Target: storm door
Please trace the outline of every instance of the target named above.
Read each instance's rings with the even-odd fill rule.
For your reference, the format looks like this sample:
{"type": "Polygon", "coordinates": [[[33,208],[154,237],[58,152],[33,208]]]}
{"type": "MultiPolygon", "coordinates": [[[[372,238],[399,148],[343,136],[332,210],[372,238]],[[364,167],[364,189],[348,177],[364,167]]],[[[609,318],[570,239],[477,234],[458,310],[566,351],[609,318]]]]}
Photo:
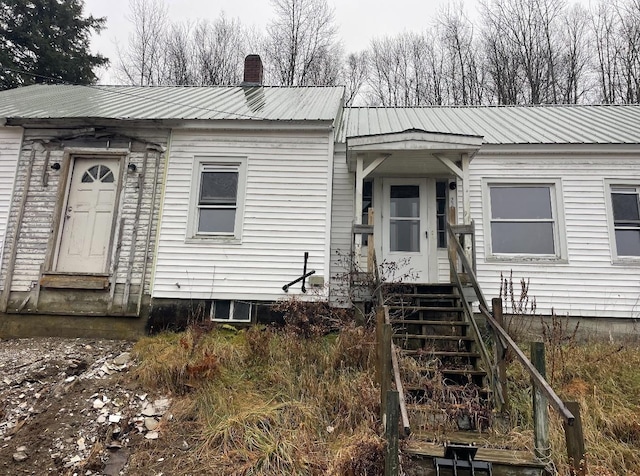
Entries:
{"type": "Polygon", "coordinates": [[[427,198],[428,189],[426,178],[416,178],[414,179],[383,179],[383,215],[382,219],[383,259],[389,263],[394,263],[397,267],[395,279],[407,282],[428,282],[429,270],[429,256],[427,198]]]}

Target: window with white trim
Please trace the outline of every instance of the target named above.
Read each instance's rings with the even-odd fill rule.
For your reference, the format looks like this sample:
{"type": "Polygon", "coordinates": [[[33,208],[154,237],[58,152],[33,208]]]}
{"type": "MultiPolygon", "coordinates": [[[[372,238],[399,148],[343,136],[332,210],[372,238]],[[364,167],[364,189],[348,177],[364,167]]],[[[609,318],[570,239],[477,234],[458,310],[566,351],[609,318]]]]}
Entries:
{"type": "Polygon", "coordinates": [[[623,259],[627,258],[636,259],[640,258],[640,186],[634,186],[616,185],[610,184],[609,188],[610,194],[610,205],[612,213],[612,224],[614,240],[614,253],[615,257],[623,259]]]}
{"type": "Polygon", "coordinates": [[[190,236],[201,238],[214,237],[239,239],[241,235],[244,189],[245,163],[244,159],[213,159],[197,158],[194,168],[195,175],[193,183],[197,186],[192,191],[191,229],[190,236]]]}
{"type": "Polygon", "coordinates": [[[250,322],[253,308],[252,304],[248,302],[229,300],[214,300],[211,307],[211,319],[215,321],[226,322],[250,322]]]}
{"type": "Polygon", "coordinates": [[[559,217],[557,203],[557,183],[520,183],[506,182],[504,183],[487,183],[489,208],[488,212],[489,226],[489,254],[494,257],[517,258],[561,259],[563,253],[559,233],[559,217]]]}

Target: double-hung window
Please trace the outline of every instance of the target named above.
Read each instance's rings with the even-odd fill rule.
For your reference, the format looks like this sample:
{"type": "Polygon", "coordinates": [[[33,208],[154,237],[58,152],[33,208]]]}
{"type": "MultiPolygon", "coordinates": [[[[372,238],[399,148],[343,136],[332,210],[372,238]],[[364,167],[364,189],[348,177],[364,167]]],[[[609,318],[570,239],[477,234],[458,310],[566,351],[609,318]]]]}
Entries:
{"type": "Polygon", "coordinates": [[[627,186],[610,184],[609,186],[612,215],[612,226],[615,245],[614,252],[614,257],[622,259],[636,259],[640,258],[640,186],[627,186]]]}
{"type": "Polygon", "coordinates": [[[201,237],[240,238],[240,229],[242,224],[244,176],[244,161],[210,161],[203,159],[196,159],[197,176],[195,176],[194,184],[197,188],[192,191],[194,198],[192,202],[192,237],[201,237]]]}
{"type": "Polygon", "coordinates": [[[559,232],[559,218],[556,194],[559,184],[555,183],[494,183],[488,182],[485,188],[489,205],[488,213],[489,233],[489,256],[500,258],[547,259],[559,259],[563,257],[563,249],[559,232]]]}

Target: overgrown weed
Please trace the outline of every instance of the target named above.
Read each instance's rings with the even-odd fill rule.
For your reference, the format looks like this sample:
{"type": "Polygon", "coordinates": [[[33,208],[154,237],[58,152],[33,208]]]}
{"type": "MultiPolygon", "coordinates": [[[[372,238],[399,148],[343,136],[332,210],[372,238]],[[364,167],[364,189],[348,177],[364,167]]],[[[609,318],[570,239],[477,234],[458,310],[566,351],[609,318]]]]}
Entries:
{"type": "MultiPolygon", "coordinates": [[[[556,350],[557,355],[563,355],[563,364],[556,367],[556,374],[554,388],[563,401],[579,402],[586,449],[588,474],[602,475],[625,474],[640,474],[640,454],[637,450],[640,440],[640,374],[637,369],[640,365],[640,348],[636,345],[622,345],[607,343],[572,343],[560,343],[563,349],[561,354],[556,350]]],[[[531,404],[531,388],[528,377],[519,364],[513,363],[509,369],[509,396],[512,422],[513,426],[522,437],[513,440],[514,446],[530,449],[533,443],[533,422],[531,404]]],[[[569,474],[564,433],[561,419],[554,410],[550,408],[552,459],[556,463],[559,474],[569,474]]],[[[547,344],[546,353],[548,363],[554,352],[547,344]]]]}
{"type": "Polygon", "coordinates": [[[137,377],[147,385],[155,385],[169,392],[189,395],[190,405],[185,404],[173,415],[176,419],[195,423],[193,438],[198,438],[197,459],[188,461],[188,471],[199,474],[250,475],[381,474],[384,443],[379,437],[379,393],[374,382],[375,338],[372,330],[350,324],[337,333],[325,334],[342,317],[337,317],[326,327],[316,326],[314,320],[301,319],[302,312],[282,328],[258,326],[236,332],[218,328],[202,334],[192,328],[181,334],[165,334],[141,340],[134,350],[139,363],[137,377]]]}

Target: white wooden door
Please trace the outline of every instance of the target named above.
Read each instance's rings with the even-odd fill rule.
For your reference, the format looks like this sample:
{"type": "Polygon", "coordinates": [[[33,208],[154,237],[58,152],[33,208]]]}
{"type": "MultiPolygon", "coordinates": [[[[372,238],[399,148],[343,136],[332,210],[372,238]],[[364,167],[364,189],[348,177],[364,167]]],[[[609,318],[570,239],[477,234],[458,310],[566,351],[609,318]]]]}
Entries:
{"type": "Polygon", "coordinates": [[[407,282],[429,282],[429,250],[427,193],[428,195],[427,179],[423,178],[405,179],[394,179],[384,178],[383,182],[382,251],[383,259],[388,263],[392,263],[386,279],[407,282]]]}
{"type": "Polygon", "coordinates": [[[112,234],[120,164],[120,159],[104,158],[75,158],[65,207],[62,218],[62,229],[55,271],[66,272],[102,273],[107,271],[109,253],[112,234]]]}

